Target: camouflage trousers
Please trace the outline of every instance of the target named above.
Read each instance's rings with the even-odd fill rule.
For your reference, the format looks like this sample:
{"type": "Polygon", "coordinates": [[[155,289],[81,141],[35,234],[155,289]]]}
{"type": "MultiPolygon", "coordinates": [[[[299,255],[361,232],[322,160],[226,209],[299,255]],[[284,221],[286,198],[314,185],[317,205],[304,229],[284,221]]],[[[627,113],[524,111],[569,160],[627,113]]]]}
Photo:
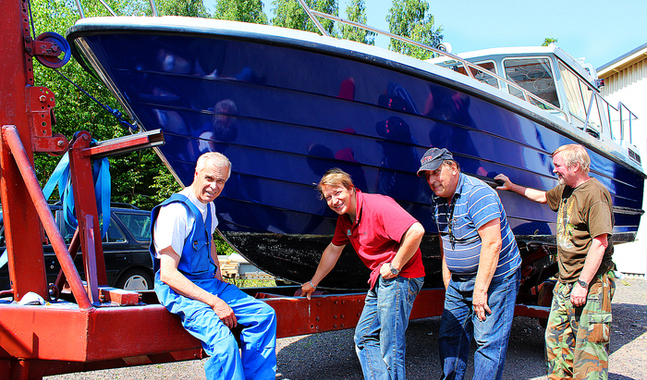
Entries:
{"type": "Polygon", "coordinates": [[[611,316],[611,303],[615,290],[615,277],[612,271],[604,274],[596,276],[590,285],[586,305],[579,307],[574,307],[571,302],[570,297],[573,284],[565,284],[558,282],[553,290],[553,300],[545,334],[547,370],[549,379],[578,379],[595,380],[608,378],[608,357],[611,316]]]}

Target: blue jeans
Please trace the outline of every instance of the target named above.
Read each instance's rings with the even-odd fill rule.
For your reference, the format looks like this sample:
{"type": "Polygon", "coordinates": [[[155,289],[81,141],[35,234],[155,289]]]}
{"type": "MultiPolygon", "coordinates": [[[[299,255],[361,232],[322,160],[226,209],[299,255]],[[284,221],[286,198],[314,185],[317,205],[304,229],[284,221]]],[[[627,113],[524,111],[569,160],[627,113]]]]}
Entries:
{"type": "Polygon", "coordinates": [[[156,273],[155,291],[161,304],[165,306],[170,312],[179,316],[185,329],[202,342],[202,347],[210,357],[205,364],[206,379],[237,380],[274,380],[276,372],[276,315],[272,307],[246,294],[235,286],[214,278],[192,279],[193,282],[201,288],[217,296],[228,304],[233,310],[239,325],[244,326],[240,334],[241,345],[240,350],[234,336],[230,330],[220,319],[213,309],[206,304],[180,295],[159,279],[159,272],[156,273]]]}
{"type": "Polygon", "coordinates": [[[367,294],[364,307],[356,328],[354,339],[357,353],[365,379],[370,380],[379,379],[402,380],[406,379],[405,358],[406,345],[405,334],[409,320],[409,316],[415,299],[423,284],[424,278],[406,278],[398,276],[392,279],[386,280],[380,276],[377,283],[367,294]]]}
{"type": "Polygon", "coordinates": [[[473,310],[472,300],[475,278],[461,280],[453,277],[446,291],[438,343],[441,363],[443,367],[443,379],[454,380],[464,379],[472,337],[477,341],[477,348],[474,358],[475,369],[473,379],[479,379],[488,380],[501,379],[503,370],[514,313],[515,303],[520,281],[520,271],[519,269],[503,278],[491,281],[488,291],[488,305],[493,313],[486,316],[486,321],[480,321],[473,310]]]}

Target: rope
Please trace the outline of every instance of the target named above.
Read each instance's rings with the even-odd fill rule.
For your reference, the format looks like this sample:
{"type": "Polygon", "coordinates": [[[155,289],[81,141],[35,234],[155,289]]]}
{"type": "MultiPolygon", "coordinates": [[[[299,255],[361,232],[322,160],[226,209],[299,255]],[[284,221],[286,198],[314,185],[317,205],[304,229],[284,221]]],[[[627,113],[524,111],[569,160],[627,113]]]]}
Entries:
{"type": "Polygon", "coordinates": [[[33,40],[35,40],[36,32],[33,19],[30,0],[28,0],[27,3],[28,5],[29,17],[31,25],[31,31],[33,32],[32,39],[33,40]]]}
{"type": "Polygon", "coordinates": [[[128,128],[131,133],[135,133],[140,128],[132,124],[123,118],[122,114],[119,110],[111,108],[110,106],[102,104],[102,103],[62,73],[58,70],[54,69],[53,70],[87,96],[99,105],[105,110],[113,115],[119,122],[124,128],[128,128]]]}

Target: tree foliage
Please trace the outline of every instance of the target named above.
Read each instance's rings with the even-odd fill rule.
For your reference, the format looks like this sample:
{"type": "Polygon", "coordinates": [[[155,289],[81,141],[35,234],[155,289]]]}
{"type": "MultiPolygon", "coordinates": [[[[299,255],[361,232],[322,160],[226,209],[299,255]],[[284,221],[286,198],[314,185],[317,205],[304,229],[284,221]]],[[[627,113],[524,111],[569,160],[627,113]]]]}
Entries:
{"type": "Polygon", "coordinates": [[[541,46],[548,46],[552,43],[557,43],[558,41],[557,39],[553,38],[545,38],[545,39],[541,46]]]}
{"type": "MultiPolygon", "coordinates": [[[[434,28],[434,16],[428,13],[429,5],[425,0],[393,0],[392,6],[389,10],[387,18],[389,25],[390,32],[436,48],[441,42],[443,38],[442,31],[442,27],[434,28]]],[[[398,40],[392,39],[389,45],[390,50],[398,52],[421,59],[429,59],[433,54],[427,50],[398,40]]]]}
{"type": "MultiPolygon", "coordinates": [[[[115,98],[99,80],[85,72],[77,62],[73,60],[57,71],[42,66],[34,59],[34,75],[36,85],[49,88],[55,95],[56,105],[54,109],[55,121],[51,132],[63,134],[71,141],[75,132],[83,130],[90,132],[93,138],[100,141],[121,137],[130,133],[127,129],[120,125],[116,118],[61,76],[64,75],[101,102],[113,109],[123,111],[115,98]]],[[[108,158],[111,166],[112,188],[112,201],[129,203],[147,209],[165,199],[160,190],[162,186],[170,191],[176,191],[179,187],[168,170],[154,152],[148,149],[121,156],[108,158]]],[[[66,31],[80,17],[73,1],[57,0],[31,0],[31,6],[35,32],[31,34],[36,35],[45,32],[55,32],[64,36],[66,31]]],[[[108,5],[119,15],[151,13],[148,2],[127,0],[108,0],[108,5]]],[[[49,179],[60,158],[37,153],[34,158],[36,173],[42,185],[49,179]]],[[[112,15],[97,0],[83,3],[85,17],[112,15]]],[[[158,6],[166,13],[165,1],[157,1],[158,6]]]]}
{"type": "Polygon", "coordinates": [[[214,14],[214,18],[261,24],[268,24],[268,20],[266,15],[263,11],[263,4],[261,0],[218,0],[214,14]]]}
{"type": "MultiPolygon", "coordinates": [[[[375,44],[375,33],[348,25],[344,24],[341,28],[341,38],[371,45],[375,44]]],[[[351,21],[357,22],[365,25],[367,21],[366,16],[365,0],[351,0],[346,9],[347,18],[351,21]]]]}
{"type": "Polygon", "coordinates": [[[166,15],[193,17],[200,17],[204,18],[209,17],[208,13],[204,5],[202,0],[183,0],[163,1],[155,1],[159,16],[166,15]]]}
{"type": "MultiPolygon", "coordinates": [[[[297,0],[272,0],[274,16],[271,21],[273,26],[277,26],[319,33],[319,30],[306,13],[297,0]]],[[[336,0],[306,0],[306,2],[311,9],[321,12],[333,15],[338,16],[338,6],[336,0]]],[[[324,28],[331,36],[335,36],[334,27],[334,22],[326,19],[318,19],[324,28]]]]}

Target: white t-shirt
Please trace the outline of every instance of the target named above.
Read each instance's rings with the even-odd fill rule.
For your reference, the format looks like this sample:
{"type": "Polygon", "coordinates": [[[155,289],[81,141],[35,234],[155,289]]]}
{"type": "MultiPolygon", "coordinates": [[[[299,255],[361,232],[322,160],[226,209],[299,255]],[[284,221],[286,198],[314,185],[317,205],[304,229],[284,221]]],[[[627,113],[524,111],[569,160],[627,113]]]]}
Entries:
{"type": "MultiPolygon", "coordinates": [[[[194,218],[192,214],[188,212],[186,206],[179,202],[174,202],[164,206],[160,210],[154,226],[154,245],[156,252],[156,257],[160,258],[160,251],[170,246],[181,257],[185,241],[191,231],[194,222],[194,218]]],[[[178,193],[185,196],[197,207],[206,223],[207,211],[207,204],[203,203],[196,198],[190,190],[190,188],[186,188],[178,193]]],[[[212,204],[211,211],[211,217],[212,221],[211,230],[212,235],[218,224],[215,208],[215,204],[212,204]]]]}

